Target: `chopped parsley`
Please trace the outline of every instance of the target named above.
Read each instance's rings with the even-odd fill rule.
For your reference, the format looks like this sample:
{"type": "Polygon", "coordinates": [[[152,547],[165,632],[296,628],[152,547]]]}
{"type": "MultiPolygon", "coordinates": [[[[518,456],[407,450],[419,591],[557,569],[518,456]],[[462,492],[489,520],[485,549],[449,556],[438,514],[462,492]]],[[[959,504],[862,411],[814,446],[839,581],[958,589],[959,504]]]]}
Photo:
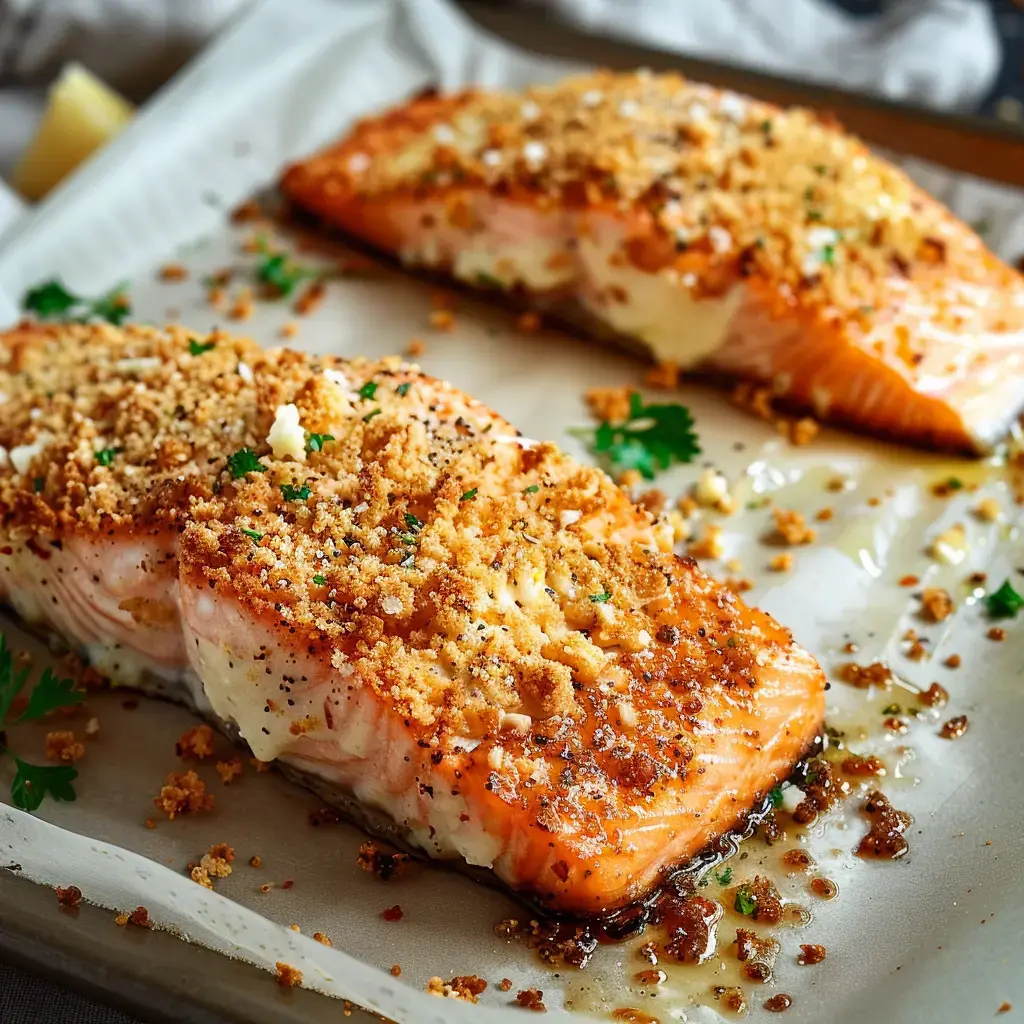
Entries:
{"type": "Polygon", "coordinates": [[[321,574],[317,574],[312,577],[313,583],[319,586],[323,586],[327,584],[327,578],[321,574]]]}
{"type": "Polygon", "coordinates": [[[485,272],[478,272],[475,276],[476,284],[482,287],[497,289],[504,289],[503,282],[494,276],[485,272]]]}
{"type": "Polygon", "coordinates": [[[535,484],[525,487],[522,493],[527,494],[537,493],[539,490],[539,485],[535,484]]]}
{"type": "Polygon", "coordinates": [[[285,253],[268,251],[266,240],[260,239],[259,248],[265,257],[256,266],[256,278],[281,298],[289,296],[302,281],[320,276],[320,271],[297,264],[285,253]]]}
{"type": "Polygon", "coordinates": [[[964,483],[959,478],[951,477],[946,480],[945,485],[948,490],[953,491],[958,491],[964,487],[964,483]]]}
{"type": "Polygon", "coordinates": [[[368,423],[372,420],[377,416],[381,414],[382,410],[380,408],[376,408],[362,417],[363,423],[368,423]]]}
{"type": "Polygon", "coordinates": [[[126,284],[122,283],[109,292],[94,299],[79,296],[71,292],[58,280],[54,279],[43,283],[27,291],[22,300],[22,310],[33,313],[42,320],[53,319],[80,322],[101,319],[116,325],[122,324],[131,311],[131,306],[124,293],[126,284]]]}
{"type": "Polygon", "coordinates": [[[769,795],[773,808],[778,808],[782,805],[784,797],[782,788],[780,785],[776,785],[770,790],[769,795]]]}
{"type": "MultiPolygon", "coordinates": [[[[76,796],[72,783],[78,776],[77,770],[69,765],[55,766],[35,765],[24,761],[6,747],[3,726],[13,704],[27,682],[29,667],[16,670],[14,655],[0,633],[0,756],[7,755],[14,761],[16,772],[11,784],[11,796],[13,804],[20,809],[32,812],[38,808],[48,793],[58,800],[74,801],[76,796]]],[[[54,710],[82,703],[86,694],[76,689],[73,680],[59,678],[50,668],[46,668],[39,682],[32,688],[26,707],[15,721],[39,720],[54,710]]]]}
{"type": "Polygon", "coordinates": [[[669,468],[673,462],[688,463],[701,452],[697,437],[693,430],[693,420],[688,408],[675,403],[645,405],[641,396],[635,392],[630,395],[630,416],[625,423],[615,425],[603,421],[594,433],[590,442],[592,450],[597,454],[606,456],[613,466],[621,470],[635,469],[646,479],[654,479],[657,472],[669,468]]]}
{"type": "Polygon", "coordinates": [[[329,441],[335,441],[335,436],[328,434],[310,433],[306,445],[306,449],[309,453],[322,451],[325,443],[329,441]]]}
{"type": "Polygon", "coordinates": [[[101,466],[108,467],[112,464],[114,457],[119,453],[121,449],[113,447],[100,450],[95,452],[95,459],[101,466]]]}
{"type": "Polygon", "coordinates": [[[378,383],[371,380],[363,384],[360,388],[358,392],[359,397],[365,399],[372,399],[375,395],[378,389],[378,383]]]}
{"type": "Polygon", "coordinates": [[[900,714],[902,711],[902,707],[897,703],[891,703],[882,709],[882,714],[891,716],[900,714]]]}
{"type": "Polygon", "coordinates": [[[737,889],[734,902],[734,909],[739,913],[745,916],[754,916],[757,909],[757,901],[755,897],[748,886],[742,885],[737,889]]]}
{"type": "Polygon", "coordinates": [[[731,866],[727,866],[721,871],[715,871],[714,874],[715,879],[721,886],[727,886],[732,880],[733,871],[731,866]]]}
{"type": "Polygon", "coordinates": [[[404,382],[396,388],[396,393],[401,397],[405,397],[409,392],[412,386],[411,382],[404,382]]]}
{"type": "Polygon", "coordinates": [[[589,600],[595,604],[608,602],[612,596],[610,592],[606,590],[598,594],[589,595],[589,600]]]}
{"type": "Polygon", "coordinates": [[[45,486],[45,478],[40,476],[33,479],[33,489],[34,493],[39,493],[43,491],[45,486]]]}
{"type": "Polygon", "coordinates": [[[1013,618],[1021,608],[1024,608],[1024,598],[1014,589],[1008,577],[999,588],[986,596],[985,601],[990,616],[997,618],[1013,618]]]}
{"type": "Polygon", "coordinates": [[[404,521],[406,526],[410,533],[415,534],[421,530],[424,524],[418,517],[411,513],[404,513],[404,521]]]}
{"type": "Polygon", "coordinates": [[[821,261],[827,265],[833,265],[834,263],[836,248],[834,244],[825,244],[821,251],[821,261]]]}
{"type": "Polygon", "coordinates": [[[311,491],[308,485],[303,484],[300,488],[290,484],[285,484],[280,487],[284,499],[288,501],[305,501],[310,497],[311,491]]]}
{"type": "Polygon", "coordinates": [[[240,531],[257,543],[263,539],[264,534],[258,531],[242,527],[240,531]]]}
{"type": "Polygon", "coordinates": [[[245,477],[251,472],[266,472],[267,468],[260,463],[257,454],[251,449],[246,447],[239,450],[228,457],[227,464],[233,479],[240,479],[245,477]]]}
{"type": "Polygon", "coordinates": [[[470,501],[475,499],[478,493],[478,488],[473,488],[464,493],[458,501],[463,502],[470,501]]]}
{"type": "Polygon", "coordinates": [[[194,338],[189,340],[189,351],[192,356],[198,356],[213,349],[216,343],[213,341],[201,342],[194,338]]]}

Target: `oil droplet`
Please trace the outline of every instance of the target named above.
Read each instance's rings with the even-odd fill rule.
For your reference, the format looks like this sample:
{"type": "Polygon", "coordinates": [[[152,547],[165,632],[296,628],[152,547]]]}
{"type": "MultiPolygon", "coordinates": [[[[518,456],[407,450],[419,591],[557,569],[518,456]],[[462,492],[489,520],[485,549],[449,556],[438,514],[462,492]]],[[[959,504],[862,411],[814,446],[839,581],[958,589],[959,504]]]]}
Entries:
{"type": "Polygon", "coordinates": [[[816,876],[811,880],[810,889],[815,895],[824,900],[831,900],[836,898],[838,894],[838,886],[836,882],[823,876],[816,876]]]}
{"type": "Polygon", "coordinates": [[[783,923],[791,927],[804,927],[811,923],[812,917],[811,913],[807,908],[795,903],[787,903],[784,908],[783,913],[783,923]]]}

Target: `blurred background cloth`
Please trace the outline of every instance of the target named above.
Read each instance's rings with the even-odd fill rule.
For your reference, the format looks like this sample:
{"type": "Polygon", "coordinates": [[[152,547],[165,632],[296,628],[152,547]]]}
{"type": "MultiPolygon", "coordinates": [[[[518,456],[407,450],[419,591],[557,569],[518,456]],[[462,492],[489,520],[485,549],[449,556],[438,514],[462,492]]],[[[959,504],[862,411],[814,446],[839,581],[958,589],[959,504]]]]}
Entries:
{"type": "MultiPolygon", "coordinates": [[[[985,110],[1013,120],[1023,119],[1024,11],[1015,0],[494,0],[548,11],[585,29],[668,49],[949,110],[985,110]]],[[[68,60],[77,60],[129,99],[139,103],[183,65],[204,43],[254,0],[0,0],[0,174],[7,173],[31,136],[45,103],[45,89],[68,60]]]]}

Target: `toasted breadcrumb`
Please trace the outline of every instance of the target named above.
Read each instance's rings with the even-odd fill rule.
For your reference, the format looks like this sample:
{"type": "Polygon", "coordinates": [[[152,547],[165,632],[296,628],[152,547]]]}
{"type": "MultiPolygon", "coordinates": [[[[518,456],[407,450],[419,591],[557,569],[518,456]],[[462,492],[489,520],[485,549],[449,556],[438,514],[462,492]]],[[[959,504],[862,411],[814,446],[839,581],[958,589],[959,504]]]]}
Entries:
{"type": "Polygon", "coordinates": [[[114,919],[116,925],[120,927],[125,927],[129,922],[131,916],[127,913],[121,912],[116,915],[114,919]]]}
{"type": "Polygon", "coordinates": [[[279,330],[279,334],[282,338],[291,339],[297,335],[299,328],[297,324],[293,322],[284,323],[279,330]]]}
{"type": "Polygon", "coordinates": [[[943,588],[932,587],[924,589],[921,596],[922,612],[929,621],[936,622],[942,621],[949,617],[955,610],[955,605],[948,591],[943,588]]]}
{"type": "Polygon", "coordinates": [[[773,510],[775,523],[775,533],[771,539],[791,546],[808,544],[813,542],[817,536],[816,530],[807,526],[803,515],[796,511],[777,508],[773,510]]]}
{"type": "Polygon", "coordinates": [[[795,564],[795,557],[792,553],[787,551],[774,555],[769,562],[768,567],[772,572],[788,572],[792,570],[795,564]]]}
{"type": "Polygon", "coordinates": [[[976,517],[981,520],[987,522],[994,522],[1000,519],[1002,512],[1000,504],[998,500],[991,497],[983,499],[974,507],[973,512],[976,517]]]}
{"type": "Polygon", "coordinates": [[[808,444],[820,433],[820,425],[814,418],[804,417],[796,420],[786,421],[783,433],[794,446],[803,446],[808,444]]]}
{"type": "Polygon", "coordinates": [[[189,270],[187,266],[179,263],[169,263],[162,266],[159,271],[159,279],[165,282],[177,282],[187,280],[189,276],[189,270]]]}
{"type": "Polygon", "coordinates": [[[427,349],[425,343],[422,339],[414,338],[409,341],[404,353],[411,358],[417,358],[423,355],[427,349]]]}
{"type": "Polygon", "coordinates": [[[262,864],[262,860],[259,854],[254,854],[249,860],[249,865],[253,868],[259,868],[262,864]]]}
{"type": "Polygon", "coordinates": [[[207,868],[201,865],[192,865],[189,870],[191,879],[201,885],[212,890],[214,888],[212,879],[207,868]]]}
{"type": "Polygon", "coordinates": [[[148,910],[143,906],[139,906],[130,912],[121,912],[115,916],[115,923],[120,927],[124,927],[131,924],[137,927],[146,928],[152,928],[152,921],[150,920],[148,910]]]}
{"type": "Polygon", "coordinates": [[[962,663],[962,660],[960,655],[954,653],[948,656],[943,663],[945,667],[952,669],[956,669],[960,667],[962,663]]]}
{"type": "Polygon", "coordinates": [[[319,931],[313,932],[312,938],[316,941],[327,946],[333,946],[333,941],[324,933],[319,931]]]}
{"type": "Polygon", "coordinates": [[[69,909],[76,909],[83,900],[83,895],[81,891],[77,886],[72,885],[67,887],[56,887],[56,895],[58,903],[62,908],[69,909]]]}
{"type": "Polygon", "coordinates": [[[816,519],[819,521],[829,521],[833,519],[835,514],[834,509],[830,507],[825,507],[816,512],[816,519]]]}
{"type": "Polygon", "coordinates": [[[734,387],[731,397],[733,402],[740,408],[752,413],[760,419],[771,422],[777,417],[772,404],[773,395],[770,388],[753,384],[748,382],[742,382],[734,387]]]}
{"type": "Polygon", "coordinates": [[[725,585],[732,591],[737,594],[741,594],[752,590],[755,584],[750,578],[744,577],[740,578],[730,577],[725,579],[725,585]]]}
{"type": "Polygon", "coordinates": [[[181,773],[169,773],[158,797],[153,799],[154,805],[173,820],[176,815],[183,814],[205,812],[212,810],[215,804],[214,795],[207,794],[205,783],[193,770],[181,773]]]}
{"type": "Polygon", "coordinates": [[[921,581],[917,575],[905,575],[899,579],[899,586],[904,587],[910,587],[915,586],[921,581]]]}
{"type": "Polygon", "coordinates": [[[409,855],[400,852],[388,853],[382,850],[373,841],[366,841],[359,848],[357,859],[357,865],[367,872],[375,875],[383,881],[387,881],[402,871],[410,859],[409,855]]]}
{"type": "Polygon", "coordinates": [[[535,1012],[546,1012],[546,1006],[543,1001],[543,991],[536,989],[526,989],[518,992],[516,996],[516,1001],[519,1006],[535,1012]]]}
{"type": "Polygon", "coordinates": [[[681,377],[681,370],[677,363],[667,361],[663,361],[658,363],[646,373],[644,382],[649,387],[660,390],[675,390],[679,385],[681,377]]]}
{"type": "Polygon", "coordinates": [[[191,728],[180,736],[175,745],[176,754],[182,758],[193,758],[199,760],[203,760],[211,755],[214,749],[214,734],[212,729],[209,725],[203,724],[191,728]]]}
{"type": "Polygon", "coordinates": [[[281,987],[288,988],[299,986],[302,981],[302,971],[283,962],[276,962],[277,982],[281,987]]]}
{"type": "Polygon", "coordinates": [[[636,389],[628,387],[616,387],[614,388],[596,388],[588,390],[584,394],[585,400],[592,414],[596,419],[612,423],[621,423],[629,419],[631,398],[636,389]]]}
{"type": "Polygon", "coordinates": [[[468,976],[457,976],[446,982],[441,977],[435,976],[428,980],[426,991],[431,995],[461,1000],[472,1003],[478,1003],[478,997],[487,987],[486,981],[474,975],[468,976]]]}
{"type": "Polygon", "coordinates": [[[540,331],[542,325],[540,315],[530,310],[519,315],[516,320],[516,325],[517,329],[526,334],[534,334],[540,331]]]}
{"type": "Polygon", "coordinates": [[[434,309],[429,316],[429,323],[432,328],[438,331],[448,332],[454,328],[456,321],[455,316],[451,310],[443,309],[434,309]]]}
{"type": "Polygon", "coordinates": [[[62,730],[47,732],[45,739],[45,754],[48,759],[62,762],[73,763],[85,756],[86,750],[84,743],[75,740],[74,731],[62,730]]]}
{"type": "Polygon", "coordinates": [[[512,987],[513,983],[511,979],[507,978],[503,978],[498,984],[497,987],[500,991],[505,992],[509,991],[512,987]]]}
{"type": "Polygon", "coordinates": [[[295,302],[293,308],[297,315],[306,316],[314,312],[322,302],[325,294],[326,287],[323,280],[315,280],[302,292],[295,302]]]}
{"type": "Polygon", "coordinates": [[[697,559],[715,560],[721,558],[724,552],[724,546],[722,541],[723,531],[722,527],[714,524],[706,524],[703,536],[689,545],[687,551],[690,556],[697,559]]]}
{"type": "Polygon", "coordinates": [[[235,779],[241,776],[243,772],[243,764],[240,757],[234,757],[227,761],[216,761],[215,768],[223,784],[227,785],[232,783],[235,779]]]}
{"type": "Polygon", "coordinates": [[[247,320],[251,317],[254,310],[254,303],[251,289],[247,288],[243,288],[235,297],[226,314],[229,319],[236,320],[247,320]]]}
{"type": "Polygon", "coordinates": [[[392,964],[390,970],[390,974],[394,977],[399,977],[402,972],[401,968],[399,964],[392,964]]]}
{"type": "Polygon", "coordinates": [[[156,828],[157,823],[155,819],[151,818],[145,818],[144,824],[147,829],[152,829],[156,828]]]}
{"type": "Polygon", "coordinates": [[[100,724],[98,718],[92,717],[87,722],[84,728],[85,736],[89,739],[94,739],[100,734],[100,724]]]}
{"type": "Polygon", "coordinates": [[[1001,627],[993,626],[987,631],[986,636],[990,639],[999,642],[1006,640],[1006,630],[1001,627]]]}

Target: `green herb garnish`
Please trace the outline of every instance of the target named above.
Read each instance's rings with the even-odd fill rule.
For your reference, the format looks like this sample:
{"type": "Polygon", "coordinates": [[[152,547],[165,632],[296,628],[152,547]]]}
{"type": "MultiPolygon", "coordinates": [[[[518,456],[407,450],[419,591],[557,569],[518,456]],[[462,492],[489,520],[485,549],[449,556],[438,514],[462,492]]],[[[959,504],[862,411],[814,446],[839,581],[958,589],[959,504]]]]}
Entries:
{"type": "MultiPolygon", "coordinates": [[[[15,700],[26,683],[29,672],[28,667],[16,672],[13,654],[7,645],[5,638],[0,633],[0,755],[11,756],[17,770],[11,785],[12,803],[20,809],[32,812],[40,806],[47,793],[59,800],[74,801],[76,796],[72,783],[78,776],[77,770],[70,766],[42,766],[25,762],[6,747],[2,727],[15,700]]],[[[29,695],[27,706],[16,721],[36,720],[59,708],[80,704],[85,698],[85,694],[76,689],[72,680],[58,678],[48,667],[29,695]]]]}
{"type": "Polygon", "coordinates": [[[475,276],[476,283],[480,286],[489,288],[500,289],[504,288],[503,282],[494,276],[485,272],[478,272],[475,276]]]}
{"type": "Polygon", "coordinates": [[[995,618],[1013,618],[1024,605],[1024,598],[1014,589],[1008,577],[1001,586],[995,591],[986,596],[985,600],[989,614],[995,618]]]}
{"type": "Polygon", "coordinates": [[[782,787],[777,785],[770,790],[769,795],[773,808],[778,808],[782,805],[784,798],[782,787]]]}
{"type": "Polygon", "coordinates": [[[359,397],[365,399],[372,399],[375,395],[379,386],[377,382],[373,381],[368,381],[362,385],[358,392],[359,397]]]}
{"type": "Polygon", "coordinates": [[[410,533],[415,534],[421,530],[424,524],[418,517],[411,513],[404,513],[404,522],[410,533]]]}
{"type": "Polygon", "coordinates": [[[251,449],[246,447],[239,450],[228,457],[227,464],[233,479],[240,479],[246,477],[249,472],[266,472],[267,468],[260,463],[257,454],[251,449]]]}
{"type": "Polygon", "coordinates": [[[115,447],[103,449],[95,452],[95,459],[101,466],[108,467],[110,466],[115,456],[121,449],[115,447]]]}
{"type": "Polygon", "coordinates": [[[409,392],[412,386],[411,382],[405,382],[396,387],[396,393],[401,397],[405,397],[409,392]]]}
{"type": "Polygon", "coordinates": [[[382,410],[380,408],[376,408],[362,417],[363,423],[368,423],[372,420],[377,416],[381,414],[382,410]]]}
{"type": "Polygon", "coordinates": [[[959,478],[951,477],[946,480],[946,488],[951,491],[958,491],[964,487],[964,483],[959,478]]]}
{"type": "Polygon", "coordinates": [[[715,879],[721,886],[727,886],[732,880],[733,871],[731,866],[727,866],[721,871],[715,871],[714,874],[715,879]]]}
{"type": "Polygon", "coordinates": [[[327,578],[320,574],[315,574],[312,578],[314,584],[321,586],[327,585],[327,578]]]}
{"type": "Polygon", "coordinates": [[[58,280],[54,279],[43,283],[29,290],[22,299],[22,307],[25,311],[34,313],[41,319],[57,319],[84,322],[94,319],[103,319],[120,326],[131,311],[131,306],[124,294],[126,284],[122,283],[104,295],[94,299],[79,296],[71,292],[58,280]]]}
{"type": "Polygon", "coordinates": [[[214,341],[204,342],[200,342],[196,339],[189,339],[189,351],[192,356],[198,356],[213,349],[216,343],[214,341]]]}
{"type": "Polygon", "coordinates": [[[834,264],[836,248],[834,244],[827,244],[823,246],[821,253],[821,259],[824,264],[830,265],[834,264]]]}
{"type": "Polygon", "coordinates": [[[335,436],[328,434],[310,433],[306,445],[306,449],[309,453],[322,451],[325,443],[329,441],[335,441],[335,436]]]}
{"type": "Polygon", "coordinates": [[[45,486],[45,477],[35,477],[33,480],[33,489],[34,493],[39,493],[43,491],[45,486]]]}
{"type": "Polygon", "coordinates": [[[630,397],[630,417],[625,423],[614,425],[608,422],[602,422],[593,435],[591,442],[592,451],[600,455],[606,455],[612,464],[619,469],[636,469],[647,480],[653,479],[658,471],[667,469],[673,462],[688,463],[701,452],[696,435],[693,431],[693,420],[688,408],[678,404],[659,404],[645,405],[640,395],[634,392],[630,397]]]}
{"type": "Polygon", "coordinates": [[[902,711],[901,706],[897,703],[891,703],[883,708],[882,713],[886,715],[899,715],[902,711]]]}
{"type": "Polygon", "coordinates": [[[459,501],[462,502],[470,501],[475,499],[478,493],[478,488],[473,488],[466,492],[460,497],[459,501]]]}
{"type": "Polygon", "coordinates": [[[539,485],[535,484],[525,487],[522,493],[527,494],[537,493],[539,490],[539,485]]]}
{"type": "Polygon", "coordinates": [[[757,908],[757,901],[755,897],[748,886],[744,885],[737,889],[734,902],[734,909],[739,913],[745,916],[755,916],[757,908]]]}
{"type": "Polygon", "coordinates": [[[267,251],[266,242],[260,242],[260,250],[266,254],[264,258],[256,267],[256,276],[259,281],[270,288],[280,297],[288,297],[302,281],[320,276],[320,271],[298,265],[285,253],[267,251]]]}
{"type": "Polygon", "coordinates": [[[303,484],[300,488],[290,484],[285,484],[280,487],[283,497],[288,501],[305,501],[310,497],[311,491],[308,485],[303,484]]]}
{"type": "Polygon", "coordinates": [[[591,602],[596,604],[601,603],[605,603],[609,601],[612,595],[609,591],[606,590],[598,594],[589,595],[589,599],[591,602]]]}
{"type": "Polygon", "coordinates": [[[257,543],[263,539],[264,534],[258,531],[242,527],[240,531],[257,543]]]}

